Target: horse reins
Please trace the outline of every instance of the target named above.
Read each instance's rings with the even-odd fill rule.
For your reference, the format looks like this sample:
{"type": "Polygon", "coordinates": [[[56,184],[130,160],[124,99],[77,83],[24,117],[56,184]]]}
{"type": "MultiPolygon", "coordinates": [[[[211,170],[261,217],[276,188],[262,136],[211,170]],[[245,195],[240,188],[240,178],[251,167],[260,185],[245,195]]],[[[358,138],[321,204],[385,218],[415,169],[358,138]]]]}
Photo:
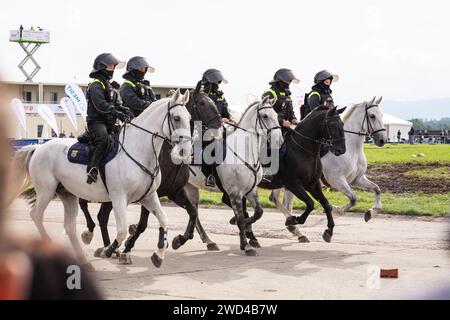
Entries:
{"type": "Polygon", "coordinates": [[[378,130],[374,130],[372,123],[370,121],[370,117],[368,113],[368,110],[375,107],[378,107],[378,104],[372,104],[374,105],[366,106],[365,109],[365,115],[363,121],[361,125],[361,131],[363,132],[357,132],[346,130],[343,131],[346,133],[355,134],[355,135],[372,138],[375,133],[382,132],[387,130],[384,128],[378,130]],[[367,134],[364,129],[364,125],[367,120],[367,134]]]}
{"type": "MultiPolygon", "coordinates": [[[[266,134],[270,134],[271,130],[281,129],[280,125],[269,128],[263,120],[259,112],[264,109],[272,109],[272,106],[266,107],[257,108],[257,118],[255,122],[255,128],[254,132],[248,130],[239,126],[234,124],[227,123],[236,129],[239,129],[247,133],[256,134],[257,138],[257,143],[259,144],[260,135],[257,131],[257,126],[259,123],[261,130],[267,130],[266,134]]],[[[243,196],[245,197],[253,190],[256,185],[257,179],[257,173],[261,167],[261,164],[258,157],[257,163],[252,166],[238,155],[231,147],[227,144],[228,149],[241,161],[242,161],[249,170],[253,173],[254,177],[254,181],[252,186],[248,192],[243,196]]]]}
{"type": "MultiPolygon", "coordinates": [[[[151,177],[151,182],[144,195],[135,202],[140,202],[150,191],[154,183],[156,176],[159,174],[160,168],[158,160],[158,157],[154,143],[155,138],[159,138],[170,143],[173,146],[174,142],[180,143],[183,141],[192,140],[188,137],[184,136],[180,136],[180,139],[176,141],[163,136],[139,126],[131,122],[126,122],[122,125],[123,133],[122,141],[119,141],[119,145],[124,152],[142,171],[151,177]],[[129,124],[143,131],[152,135],[152,147],[156,161],[156,166],[153,173],[146,167],[129,154],[124,147],[123,143],[124,143],[126,131],[126,125],[129,124]]],[[[167,119],[169,130],[169,134],[171,138],[172,135],[172,128],[175,129],[171,119],[170,110],[178,106],[182,106],[182,104],[177,104],[171,105],[169,101],[166,116],[163,118],[162,126],[167,119]]]]}
{"type": "MultiPolygon", "coordinates": [[[[325,116],[323,123],[322,121],[321,132],[323,136],[324,127],[325,127],[328,135],[328,138],[315,139],[305,135],[293,129],[290,129],[290,131],[301,137],[314,143],[317,144],[328,146],[332,148],[334,144],[335,143],[339,141],[345,140],[345,137],[335,138],[333,138],[330,132],[328,124],[329,119],[340,118],[339,115],[334,116],[332,117],[328,117],[328,111],[325,116]]],[[[313,155],[315,155],[295,141],[291,135],[291,137],[292,141],[298,146],[305,151],[313,155]]]]}

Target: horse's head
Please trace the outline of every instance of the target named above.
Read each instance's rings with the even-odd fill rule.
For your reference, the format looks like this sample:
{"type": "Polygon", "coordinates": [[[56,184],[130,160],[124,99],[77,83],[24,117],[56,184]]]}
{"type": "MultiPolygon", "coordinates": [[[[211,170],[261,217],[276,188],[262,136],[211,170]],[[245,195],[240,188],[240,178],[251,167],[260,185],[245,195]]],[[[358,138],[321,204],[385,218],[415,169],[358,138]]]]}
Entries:
{"type": "Polygon", "coordinates": [[[365,107],[365,126],[363,123],[363,130],[367,130],[366,134],[369,134],[373,139],[376,146],[382,147],[387,141],[387,134],[384,126],[383,119],[383,114],[378,106],[381,102],[382,98],[381,96],[378,100],[375,96],[372,101],[364,103],[365,107]]]}
{"type": "Polygon", "coordinates": [[[257,121],[256,132],[260,135],[267,135],[267,138],[271,145],[272,149],[280,148],[283,142],[283,138],[280,126],[279,125],[277,113],[274,111],[273,106],[276,102],[276,98],[271,99],[267,96],[258,103],[256,111],[257,113],[257,121]]]}
{"type": "Polygon", "coordinates": [[[345,137],[344,128],[344,124],[340,117],[340,114],[343,113],[346,108],[337,109],[337,107],[334,107],[327,111],[321,131],[321,135],[324,140],[330,145],[331,151],[334,155],[339,156],[346,152],[345,137]]]}
{"type": "Polygon", "coordinates": [[[189,98],[189,90],[184,95],[180,93],[179,88],[170,99],[167,112],[166,119],[164,123],[163,130],[164,135],[171,141],[174,146],[171,152],[171,158],[174,163],[188,162],[190,160],[192,148],[191,142],[190,123],[190,114],[185,106],[189,98]]]}
{"type": "Polygon", "coordinates": [[[198,121],[202,123],[202,127],[203,131],[207,131],[208,139],[217,139],[222,138],[223,134],[222,118],[216,105],[212,99],[206,93],[201,90],[201,81],[199,81],[196,88],[193,90],[191,92],[190,98],[186,106],[191,115],[193,123],[194,122],[198,121]]]}

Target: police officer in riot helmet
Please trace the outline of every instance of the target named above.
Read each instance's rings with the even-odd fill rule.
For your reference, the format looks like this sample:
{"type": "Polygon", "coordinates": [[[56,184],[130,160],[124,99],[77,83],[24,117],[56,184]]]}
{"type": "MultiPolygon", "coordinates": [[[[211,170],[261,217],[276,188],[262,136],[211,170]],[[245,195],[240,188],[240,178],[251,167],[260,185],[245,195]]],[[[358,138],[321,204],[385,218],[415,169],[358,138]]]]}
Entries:
{"type": "Polygon", "coordinates": [[[320,105],[330,106],[334,106],[334,102],[332,96],[331,83],[339,81],[339,76],[332,73],[326,70],[322,70],[315,75],[314,80],[314,85],[311,91],[305,95],[304,104],[301,108],[301,119],[303,119],[313,110],[320,105]]]}
{"type": "Polygon", "coordinates": [[[120,95],[122,99],[123,105],[131,109],[134,117],[138,116],[153,102],[157,100],[148,80],[143,79],[147,73],[154,73],[154,68],[150,66],[146,59],[140,56],[135,56],[128,61],[126,69],[128,71],[122,76],[125,80],[120,89],[120,95]]]}
{"type": "Polygon", "coordinates": [[[291,96],[290,85],[292,83],[299,83],[299,79],[295,76],[292,70],[284,68],[277,70],[273,77],[273,80],[268,83],[272,86],[265,92],[264,91],[263,97],[268,96],[272,99],[277,98],[276,103],[272,106],[278,115],[279,124],[282,126],[283,132],[286,132],[288,128],[299,123],[296,117],[293,109],[293,105],[291,96]]]}
{"type": "MultiPolygon", "coordinates": [[[[228,104],[224,96],[224,93],[218,88],[221,83],[227,84],[228,82],[220,71],[216,69],[207,69],[203,74],[201,82],[203,90],[215,103],[222,118],[222,122],[227,123],[233,120],[228,108],[228,104]]],[[[202,168],[202,172],[206,177],[205,186],[215,187],[215,180],[213,174],[213,166],[203,163],[202,168]]],[[[203,141],[203,149],[212,142],[210,141],[203,141]]]]}
{"type": "Polygon", "coordinates": [[[97,181],[99,168],[107,150],[108,146],[109,135],[113,132],[115,126],[116,120],[126,121],[130,115],[130,110],[119,103],[117,90],[120,86],[112,80],[115,69],[123,68],[124,64],[110,53],[103,53],[96,57],[93,65],[93,69],[89,75],[93,80],[88,87],[86,96],[88,104],[87,113],[87,127],[91,141],[90,142],[91,149],[89,153],[88,178],[86,183],[90,184],[97,181]]]}

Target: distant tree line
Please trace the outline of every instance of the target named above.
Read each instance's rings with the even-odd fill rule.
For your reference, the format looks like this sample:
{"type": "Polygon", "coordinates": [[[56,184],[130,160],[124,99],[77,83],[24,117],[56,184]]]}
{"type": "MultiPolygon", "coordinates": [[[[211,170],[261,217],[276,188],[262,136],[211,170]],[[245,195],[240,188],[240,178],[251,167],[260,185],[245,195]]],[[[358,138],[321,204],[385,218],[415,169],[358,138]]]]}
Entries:
{"type": "Polygon", "coordinates": [[[450,130],[450,117],[446,117],[438,120],[432,119],[419,119],[415,118],[410,120],[409,121],[413,123],[413,128],[416,130],[450,130]]]}

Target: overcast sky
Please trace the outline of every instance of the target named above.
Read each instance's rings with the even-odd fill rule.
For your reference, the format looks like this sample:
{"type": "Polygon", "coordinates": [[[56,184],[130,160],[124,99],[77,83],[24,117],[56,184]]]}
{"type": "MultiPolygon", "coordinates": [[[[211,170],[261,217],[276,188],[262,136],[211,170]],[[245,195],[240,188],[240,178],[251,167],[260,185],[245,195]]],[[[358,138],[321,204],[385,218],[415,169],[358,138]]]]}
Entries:
{"type": "MultiPolygon", "coordinates": [[[[35,81],[56,82],[89,82],[88,76],[94,59],[100,52],[111,52],[125,61],[134,55],[144,55],[157,71],[147,77],[154,84],[195,85],[205,69],[213,67],[222,70],[230,83],[222,87],[231,105],[246,105],[249,93],[259,95],[268,87],[268,83],[277,69],[283,67],[291,68],[302,82],[293,90],[297,96],[310,89],[315,72],[325,68],[340,75],[340,81],[333,86],[335,99],[341,105],[368,99],[376,95],[381,95],[390,100],[411,100],[450,97],[449,81],[450,69],[450,4],[446,1],[326,1],[236,1],[232,0],[184,1],[58,1],[50,0],[28,1],[10,1],[0,10],[0,72],[6,80],[25,80],[17,65],[25,54],[17,44],[8,42],[9,30],[18,28],[21,23],[26,28],[39,26],[51,32],[51,43],[40,48],[36,57],[42,68],[35,81]]],[[[121,72],[117,72],[114,79],[121,80],[121,72]]]]}

